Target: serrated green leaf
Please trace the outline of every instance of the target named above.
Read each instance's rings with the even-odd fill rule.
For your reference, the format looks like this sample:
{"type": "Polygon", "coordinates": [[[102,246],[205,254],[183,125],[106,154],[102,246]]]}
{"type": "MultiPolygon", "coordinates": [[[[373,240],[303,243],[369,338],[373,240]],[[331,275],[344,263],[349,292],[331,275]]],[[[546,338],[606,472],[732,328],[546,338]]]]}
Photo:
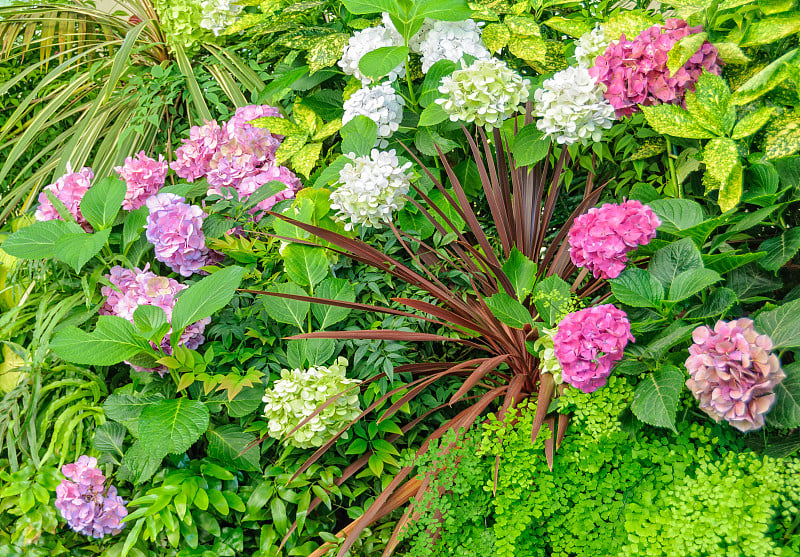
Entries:
{"type": "Polygon", "coordinates": [[[342,138],[341,149],[343,154],[348,155],[354,152],[356,156],[368,156],[377,141],[377,124],[371,119],[366,116],[360,115],[345,123],[340,131],[342,138]]]}
{"type": "Polygon", "coordinates": [[[683,300],[702,291],[723,278],[718,273],[712,270],[703,268],[698,268],[685,271],[677,276],[673,281],[669,291],[669,301],[676,302],[683,300]]]}
{"type": "Polygon", "coordinates": [[[456,63],[446,59],[438,61],[429,68],[422,85],[419,97],[419,104],[424,108],[428,106],[441,96],[439,89],[442,78],[451,74],[457,68],[456,63]]]}
{"type": "Polygon", "coordinates": [[[700,268],[704,267],[702,257],[697,247],[689,237],[672,243],[656,251],[652,257],[647,270],[666,287],[669,287],[677,276],[690,269],[700,268]]]}
{"type": "Polygon", "coordinates": [[[558,276],[552,275],[537,283],[533,292],[533,301],[541,319],[550,327],[556,324],[565,312],[570,300],[570,288],[569,284],[558,276]]]}
{"type": "Polygon", "coordinates": [[[516,166],[530,166],[535,164],[546,157],[552,143],[551,139],[544,136],[543,132],[537,128],[535,123],[531,123],[521,128],[514,138],[512,146],[512,152],[516,166]]]}
{"type": "Polygon", "coordinates": [[[171,399],[155,403],[144,408],[139,418],[139,440],[146,453],[154,457],[164,456],[169,453],[178,454],[186,452],[200,437],[207,430],[209,423],[209,410],[202,402],[185,398],[171,399]]]}
{"type": "Polygon", "coordinates": [[[772,424],[782,428],[789,429],[800,426],[800,363],[797,362],[784,366],[783,370],[786,376],[779,384],[775,386],[774,391],[776,396],[775,401],[767,416],[767,420],[772,424]]]}
{"type": "Polygon", "coordinates": [[[422,111],[418,124],[419,127],[432,126],[449,119],[449,113],[445,112],[441,105],[435,102],[430,104],[422,111]]]}
{"type": "Polygon", "coordinates": [[[664,297],[664,289],[660,282],[645,270],[636,268],[627,268],[618,278],[610,280],[612,292],[619,302],[632,307],[648,307],[657,308],[664,297]]]}
{"type": "Polygon", "coordinates": [[[420,152],[426,155],[436,157],[438,154],[436,147],[437,145],[443,153],[447,153],[458,147],[458,143],[449,139],[445,138],[440,135],[430,127],[420,127],[414,135],[414,144],[420,152]]]}
{"type": "Polygon", "coordinates": [[[697,311],[693,311],[691,315],[693,319],[705,319],[718,316],[730,309],[738,300],[737,294],[728,288],[723,287],[716,288],[710,292],[706,300],[703,304],[697,311]]]}
{"type": "Polygon", "coordinates": [[[698,203],[692,200],[682,199],[657,199],[647,204],[663,222],[658,228],[659,232],[664,232],[672,234],[676,234],[680,231],[691,228],[703,222],[703,213],[702,206],[698,203]]]}
{"type": "Polygon", "coordinates": [[[521,329],[525,324],[532,325],[533,323],[530,313],[527,308],[508,294],[501,292],[486,299],[485,302],[496,318],[507,325],[514,328],[521,329]]]}
{"type": "Polygon", "coordinates": [[[390,46],[386,47],[380,47],[365,54],[360,60],[358,66],[361,73],[372,80],[377,81],[391,72],[396,68],[404,63],[409,53],[409,48],[405,46],[390,46]]]}
{"type": "MultiPolygon", "coordinates": [[[[351,302],[355,302],[355,292],[353,286],[346,279],[330,277],[321,282],[315,293],[318,298],[329,299],[351,302]]],[[[313,304],[311,308],[313,313],[319,324],[319,328],[323,330],[330,326],[343,320],[350,314],[351,310],[347,308],[332,306],[321,304],[313,304]]]]}
{"type": "Polygon", "coordinates": [[[227,305],[233,297],[243,278],[245,269],[237,266],[229,266],[205,277],[182,292],[178,298],[173,309],[171,321],[174,331],[181,331],[191,324],[210,316],[227,305]]]}
{"type": "Polygon", "coordinates": [[[95,182],[85,194],[80,203],[81,213],[92,226],[96,232],[108,228],[113,225],[116,217],[121,207],[127,191],[126,184],[119,177],[111,176],[95,182]]]}
{"type": "Polygon", "coordinates": [[[666,366],[650,374],[645,375],[637,385],[631,409],[640,420],[652,426],[669,428],[676,433],[675,421],[677,406],[684,381],[684,375],[681,370],[673,366],[666,366]]]}
{"type": "Polygon", "coordinates": [[[21,259],[44,259],[54,257],[54,247],[59,238],[66,234],[73,233],[83,233],[82,229],[77,224],[56,220],[37,222],[18,230],[9,236],[1,245],[2,249],[11,256],[21,259]]]}
{"type": "Polygon", "coordinates": [[[326,277],[329,271],[329,266],[327,257],[323,248],[315,247],[299,244],[290,244],[284,249],[283,256],[286,271],[290,279],[302,286],[309,286],[312,288],[326,277]]]}
{"type": "Polygon", "coordinates": [[[795,256],[800,248],[800,228],[791,228],[779,236],[765,241],[759,246],[758,250],[767,252],[765,256],[758,261],[761,267],[769,271],[776,271],[782,267],[791,259],[795,256]]]}
{"type": "Polygon", "coordinates": [[[93,439],[93,445],[95,449],[101,452],[107,453],[115,457],[121,457],[124,455],[123,448],[123,443],[127,429],[121,424],[113,422],[108,422],[97,427],[93,439]]]}
{"type": "Polygon", "coordinates": [[[260,471],[260,454],[259,445],[245,451],[246,447],[256,440],[255,434],[246,432],[236,424],[228,424],[210,429],[206,434],[209,443],[208,450],[209,456],[223,463],[234,466],[242,470],[255,472],[260,471]]]}
{"type": "Polygon", "coordinates": [[[108,315],[103,315],[98,318],[96,329],[91,334],[75,327],[68,327],[59,331],[52,340],[51,349],[61,358],[72,363],[103,366],[116,364],[132,357],[150,347],[146,341],[138,337],[138,333],[133,324],[120,317],[108,315]]]}
{"type": "Polygon", "coordinates": [[[523,300],[531,293],[536,281],[537,265],[531,260],[514,247],[511,252],[507,261],[503,264],[502,269],[514,289],[514,293],[518,300],[523,300]]]}
{"type": "Polygon", "coordinates": [[[759,313],[755,320],[755,328],[759,333],[768,335],[772,339],[775,349],[794,348],[800,347],[800,298],[789,302],[775,309],[759,313]]]}
{"type": "MultiPolygon", "coordinates": [[[[305,320],[310,307],[310,302],[301,301],[273,296],[262,296],[261,302],[264,307],[267,316],[281,323],[294,325],[303,330],[306,324],[305,320]]],[[[303,296],[307,296],[307,293],[299,286],[293,283],[275,284],[267,290],[271,292],[303,296]]]]}
{"type": "Polygon", "coordinates": [[[112,229],[106,228],[95,233],[91,234],[85,232],[65,234],[58,239],[55,244],[53,250],[55,257],[66,263],[78,274],[85,264],[101,251],[106,244],[112,229]]]}

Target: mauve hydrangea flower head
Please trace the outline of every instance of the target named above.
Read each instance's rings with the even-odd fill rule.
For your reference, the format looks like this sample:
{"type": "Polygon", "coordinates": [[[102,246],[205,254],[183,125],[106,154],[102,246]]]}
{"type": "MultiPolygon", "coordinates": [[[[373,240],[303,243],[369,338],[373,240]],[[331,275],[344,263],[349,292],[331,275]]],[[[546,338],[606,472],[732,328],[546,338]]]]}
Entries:
{"type": "Polygon", "coordinates": [[[66,477],[56,489],[56,497],[55,506],[72,529],[81,534],[97,538],[119,533],[125,526],[120,521],[129,514],[125,506],[126,502],[118,495],[115,487],[111,486],[104,490],[105,477],[97,466],[97,459],[83,454],[75,463],[64,465],[61,470],[66,477]]]}
{"type": "Polygon", "coordinates": [[[202,227],[205,215],[200,206],[187,204],[183,198],[175,194],[162,193],[147,199],[146,204],[149,210],[146,227],[146,238],[154,246],[156,259],[167,265],[174,271],[186,277],[198,272],[200,268],[218,260],[218,254],[207,247],[202,227]]]}
{"type": "Polygon", "coordinates": [[[689,27],[685,21],[673,18],[666,20],[664,25],[656,25],[645,30],[632,41],[627,40],[625,35],[608,46],[604,53],[595,59],[595,64],[590,70],[592,77],[606,86],[605,96],[616,110],[618,117],[630,115],[639,110],[638,105],[646,106],[665,103],[682,104],[687,90],[692,90],[704,70],[720,75],[721,71],[717,50],[710,42],[705,41],[695,54],[673,76],[667,67],[669,50],[682,38],[702,31],[702,27],[689,27]]]}
{"type": "Polygon", "coordinates": [[[157,161],[147,156],[143,150],[134,157],[127,157],[123,166],[118,166],[114,169],[126,183],[127,189],[122,205],[123,209],[131,211],[143,206],[147,198],[157,193],[160,188],[164,186],[169,167],[162,154],[157,161]]]}
{"type": "Polygon", "coordinates": [[[63,220],[55,207],[48,198],[45,191],[49,191],[63,203],[76,222],[91,233],[91,227],[81,213],[80,208],[80,202],[91,186],[91,181],[94,177],[92,170],[86,166],[77,172],[73,172],[71,165],[67,163],[65,174],[54,183],[45,187],[38,197],[39,205],[34,214],[36,221],[63,220]]]}
{"type": "Polygon", "coordinates": [[[559,322],[557,331],[553,338],[555,354],[561,367],[563,381],[586,393],[591,393],[605,385],[614,364],[622,358],[624,349],[629,341],[635,340],[631,334],[630,323],[625,312],[610,304],[605,304],[570,313],[559,322]]]}
{"type": "Polygon", "coordinates": [[[220,144],[226,140],[227,136],[224,129],[213,119],[202,126],[193,126],[190,130],[190,138],[182,140],[182,145],[176,151],[176,160],[169,164],[178,176],[191,182],[205,176],[210,169],[209,165],[220,144]]]}
{"type": "Polygon", "coordinates": [[[694,344],[689,348],[690,355],[685,364],[691,377],[685,383],[700,403],[700,408],[716,421],[725,420],[738,430],[745,432],[762,428],[765,422],[764,417],[775,401],[774,389],[785,377],[778,358],[772,351],[773,343],[767,335],[760,334],[755,330],[753,321],[745,317],[729,322],[718,320],[713,330],[705,326],[698,327],[693,333],[694,344]]]}
{"type": "Polygon", "coordinates": [[[268,130],[264,128],[255,128],[250,122],[257,119],[267,117],[283,117],[279,109],[269,105],[249,105],[237,108],[234,115],[225,126],[229,134],[233,134],[238,129],[257,129],[264,133],[268,133],[268,130]]]}
{"type": "Polygon", "coordinates": [[[294,198],[296,192],[302,188],[302,184],[299,178],[290,170],[286,166],[266,165],[254,169],[250,172],[242,172],[238,174],[235,180],[230,180],[222,186],[220,181],[209,181],[210,187],[207,192],[208,195],[219,195],[224,197],[231,198],[231,194],[222,191],[222,187],[233,187],[237,192],[240,200],[246,200],[262,186],[271,181],[277,181],[285,184],[287,188],[258,203],[251,211],[254,214],[269,210],[280,201],[294,198]]]}
{"type": "Polygon", "coordinates": [[[656,235],[656,229],[661,225],[661,221],[649,207],[636,200],[629,200],[619,204],[605,204],[599,208],[594,208],[576,218],[568,234],[569,251],[572,262],[578,267],[587,267],[596,278],[612,279],[619,276],[627,265],[627,253],[642,245],[648,244],[656,235]]]}

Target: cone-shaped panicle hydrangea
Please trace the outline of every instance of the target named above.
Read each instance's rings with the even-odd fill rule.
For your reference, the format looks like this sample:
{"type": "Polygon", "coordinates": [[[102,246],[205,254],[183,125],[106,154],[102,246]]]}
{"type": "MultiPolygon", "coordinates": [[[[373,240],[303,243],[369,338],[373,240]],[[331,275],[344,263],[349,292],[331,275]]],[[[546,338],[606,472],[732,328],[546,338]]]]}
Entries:
{"type": "Polygon", "coordinates": [[[595,63],[596,58],[604,53],[608,43],[602,26],[597,25],[593,30],[582,35],[575,43],[575,51],[574,55],[579,66],[583,68],[591,68],[595,63]]]}
{"type": "Polygon", "coordinates": [[[599,208],[592,208],[586,213],[577,217],[568,234],[569,251],[572,262],[578,267],[587,267],[595,278],[613,279],[619,276],[627,265],[627,253],[642,245],[648,244],[656,235],[656,229],[661,225],[661,221],[649,207],[636,200],[629,200],[619,204],[605,204],[599,208]]]}
{"type": "Polygon", "coordinates": [[[218,125],[216,121],[211,121],[201,126],[193,126],[190,130],[190,138],[182,140],[182,145],[176,151],[176,160],[171,163],[171,167],[178,176],[191,182],[205,176],[210,169],[211,160],[226,137],[225,130],[218,125]]]}
{"type": "Polygon", "coordinates": [[[471,18],[460,22],[440,21],[435,21],[423,34],[418,47],[421,59],[423,73],[427,73],[431,66],[441,60],[449,60],[456,63],[466,55],[483,60],[491,59],[491,54],[481,41],[481,31],[478,25],[471,18]]]}
{"type": "Polygon", "coordinates": [[[238,19],[238,14],[244,7],[231,0],[200,0],[203,16],[200,24],[202,28],[207,29],[213,32],[215,36],[219,36],[223,32],[238,19]]]}
{"type": "MultiPolygon", "coordinates": [[[[364,55],[381,47],[402,46],[404,42],[401,36],[393,29],[381,25],[364,29],[360,31],[356,31],[344,48],[342,57],[338,63],[345,74],[352,75],[361,81],[364,85],[369,84],[372,80],[359,71],[359,63],[364,55]]],[[[388,74],[387,79],[393,81],[405,75],[405,69],[402,62],[388,74]]]]}
{"type": "Polygon", "coordinates": [[[560,144],[569,145],[578,142],[586,144],[590,141],[602,141],[603,129],[610,129],[615,119],[614,109],[603,95],[604,86],[596,83],[586,68],[576,67],[569,67],[543,82],[543,87],[534,93],[535,102],[534,114],[540,118],[537,122],[537,127],[560,144]]]}
{"type": "Polygon", "coordinates": [[[183,198],[174,194],[162,193],[147,199],[146,204],[149,210],[146,227],[146,238],[154,247],[156,259],[167,265],[174,271],[186,277],[198,272],[200,268],[217,260],[217,254],[206,247],[202,226],[205,216],[202,207],[185,203],[183,198]]]}
{"type": "Polygon", "coordinates": [[[690,355],[685,364],[691,377],[685,383],[700,403],[700,408],[718,422],[724,419],[737,429],[744,432],[760,429],[764,424],[764,417],[775,401],[774,389],[785,377],[777,355],[771,352],[773,344],[769,336],[760,334],[754,329],[752,320],[744,318],[733,321],[718,321],[713,330],[705,326],[698,327],[693,333],[694,344],[689,348],[690,355]]]}
{"type": "Polygon", "coordinates": [[[49,191],[63,203],[76,222],[86,230],[91,231],[91,227],[81,213],[80,208],[80,202],[90,187],[94,176],[92,170],[86,166],[78,172],[74,172],[68,162],[66,170],[66,174],[57,179],[55,183],[45,187],[38,197],[39,206],[35,212],[35,219],[38,221],[63,220],[55,207],[48,198],[45,191],[49,191]]]}
{"type": "Polygon", "coordinates": [[[370,156],[355,157],[350,153],[352,162],[346,164],[339,174],[338,187],[330,195],[331,209],[337,211],[336,218],[340,221],[345,221],[345,230],[352,230],[357,224],[379,228],[383,223],[391,221],[393,211],[401,209],[405,203],[405,195],[409,192],[411,175],[407,171],[411,166],[410,161],[401,166],[394,150],[383,152],[373,149],[370,156]]]}
{"type": "Polygon", "coordinates": [[[162,154],[157,161],[147,156],[143,150],[134,157],[127,157],[123,166],[113,168],[126,183],[127,189],[122,205],[123,209],[131,211],[143,206],[146,200],[157,193],[160,188],[164,186],[169,167],[162,154]]]}
{"type": "Polygon", "coordinates": [[[104,489],[105,477],[97,466],[97,459],[83,454],[75,463],[63,465],[62,472],[66,477],[56,489],[56,497],[55,506],[73,530],[84,535],[98,538],[119,533],[125,527],[121,520],[129,514],[125,506],[126,502],[119,496],[114,485],[104,489]]]}
{"type": "Polygon", "coordinates": [[[435,100],[450,117],[450,121],[475,122],[477,125],[499,127],[503,121],[517,112],[528,99],[530,82],[508,68],[505,62],[495,58],[487,60],[476,60],[470,65],[442,79],[439,90],[445,97],[435,100]]]}
{"type": "Polygon", "coordinates": [[[354,93],[343,103],[344,113],[341,124],[346,124],[357,116],[362,115],[371,119],[376,123],[378,139],[375,146],[382,148],[388,144],[387,138],[391,137],[398,129],[403,117],[403,108],[406,101],[395,91],[390,82],[372,87],[363,87],[354,93]]]}
{"type": "MultiPolygon", "coordinates": [[[[269,436],[281,440],[330,398],[342,394],[338,398],[296,431],[285,441],[289,444],[301,448],[320,447],[341,429],[360,414],[358,380],[346,378],[345,371],[348,361],[340,356],[333,365],[326,367],[312,367],[307,370],[295,369],[291,371],[285,369],[281,372],[281,376],[264,395],[265,415],[268,419],[269,436]]],[[[347,438],[346,432],[342,437],[347,438]]]]}
{"type": "Polygon", "coordinates": [[[668,55],[672,47],[684,37],[702,31],[702,27],[689,27],[685,21],[678,19],[668,19],[664,26],[656,25],[645,30],[632,41],[627,40],[623,34],[620,40],[610,44],[602,55],[598,56],[590,72],[595,79],[606,86],[605,96],[616,110],[618,117],[626,116],[638,111],[638,104],[646,106],[665,103],[681,104],[688,90],[693,90],[695,84],[704,70],[717,74],[722,73],[716,48],[706,40],[697,51],[673,76],[667,67],[668,55]]]}
{"type": "Polygon", "coordinates": [[[634,341],[630,328],[630,323],[625,313],[611,304],[607,304],[588,308],[568,314],[558,325],[558,330],[553,338],[555,354],[561,366],[563,381],[586,393],[590,393],[605,385],[614,364],[622,358],[624,349],[629,341],[634,341]]]}

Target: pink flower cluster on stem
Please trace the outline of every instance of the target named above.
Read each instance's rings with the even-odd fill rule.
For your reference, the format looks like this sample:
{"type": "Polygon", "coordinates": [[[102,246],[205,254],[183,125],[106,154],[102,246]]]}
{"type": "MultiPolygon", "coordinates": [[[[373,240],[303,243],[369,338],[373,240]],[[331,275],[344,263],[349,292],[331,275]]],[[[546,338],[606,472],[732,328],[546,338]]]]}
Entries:
{"type": "Polygon", "coordinates": [[[572,262],[578,267],[585,267],[592,271],[594,278],[617,278],[627,265],[627,253],[642,245],[648,244],[656,235],[656,229],[661,225],[661,221],[649,207],[636,200],[629,200],[619,204],[605,204],[599,208],[594,208],[576,218],[568,233],[569,252],[572,262]]]}
{"type": "Polygon", "coordinates": [[[134,157],[126,157],[124,165],[113,168],[126,183],[127,189],[122,205],[123,209],[131,211],[143,206],[148,198],[158,193],[159,189],[164,186],[169,167],[162,154],[157,161],[147,156],[143,150],[134,157]]]}
{"type": "Polygon", "coordinates": [[[718,422],[724,419],[737,429],[744,432],[760,429],[765,423],[764,417],[775,401],[774,389],[785,377],[778,356],[771,352],[774,342],[766,335],[760,334],[755,330],[753,321],[745,317],[734,321],[718,321],[713,330],[705,326],[698,327],[693,333],[694,344],[689,348],[690,355],[685,364],[691,377],[685,383],[699,402],[701,409],[718,422]]]}
{"type": "Polygon", "coordinates": [[[114,485],[104,489],[105,477],[97,466],[97,459],[83,454],[75,463],[64,465],[61,470],[66,477],[56,489],[56,507],[72,529],[81,534],[95,538],[102,538],[106,535],[118,534],[125,525],[120,521],[129,514],[125,506],[126,502],[119,496],[114,485]]]}
{"type": "Polygon", "coordinates": [[[704,70],[720,75],[721,71],[717,50],[710,42],[705,41],[694,55],[672,76],[667,66],[669,50],[682,38],[703,31],[701,26],[691,27],[683,20],[673,18],[666,20],[664,25],[656,25],[641,32],[633,41],[627,40],[624,33],[619,41],[611,43],[603,54],[597,57],[589,73],[599,82],[606,86],[605,97],[615,109],[618,117],[627,116],[639,111],[638,104],[646,106],[665,103],[682,104],[687,90],[693,90],[695,84],[704,70]]]}
{"type": "Polygon", "coordinates": [[[629,341],[634,341],[630,328],[630,323],[625,312],[610,304],[606,304],[588,308],[568,314],[558,325],[558,329],[553,338],[555,354],[562,368],[562,377],[565,382],[586,393],[591,393],[605,385],[614,364],[622,358],[624,349],[629,341]]]}
{"type": "Polygon", "coordinates": [[[47,191],[51,192],[55,197],[61,201],[78,224],[82,226],[86,231],[91,232],[92,228],[80,212],[80,204],[84,196],[89,189],[94,175],[91,169],[86,166],[76,173],[72,171],[71,165],[67,162],[67,172],[54,183],[45,187],[38,197],[39,205],[34,216],[37,221],[64,220],[46,194],[47,191]]]}

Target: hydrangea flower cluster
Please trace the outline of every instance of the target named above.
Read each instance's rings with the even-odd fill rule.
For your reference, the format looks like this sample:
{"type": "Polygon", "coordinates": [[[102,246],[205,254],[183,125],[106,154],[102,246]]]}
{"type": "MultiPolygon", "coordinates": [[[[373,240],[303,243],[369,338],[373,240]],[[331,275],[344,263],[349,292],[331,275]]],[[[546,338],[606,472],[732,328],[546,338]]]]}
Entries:
{"type": "Polygon", "coordinates": [[[199,0],[203,15],[200,24],[202,28],[207,29],[213,32],[215,36],[218,36],[237,20],[239,14],[244,7],[231,0],[199,0]]]}
{"type": "Polygon", "coordinates": [[[193,126],[190,130],[189,140],[183,138],[181,146],[176,149],[176,159],[170,165],[179,177],[186,179],[190,183],[205,176],[210,171],[210,163],[220,144],[224,142],[226,137],[224,129],[219,126],[213,119],[202,126],[193,126]]]}
{"type": "Polygon", "coordinates": [[[503,121],[518,111],[521,105],[528,100],[530,81],[509,69],[505,62],[495,58],[487,60],[476,60],[470,65],[442,79],[439,90],[446,97],[435,100],[450,116],[450,121],[474,122],[478,125],[485,126],[499,127],[503,121]]]}
{"type": "Polygon", "coordinates": [[[76,222],[89,232],[93,230],[81,213],[80,208],[80,202],[91,186],[91,181],[94,177],[92,170],[86,166],[77,172],[73,172],[71,165],[67,163],[65,174],[54,183],[45,187],[38,197],[39,205],[34,214],[36,221],[63,220],[55,207],[48,198],[45,192],[49,191],[63,203],[76,222]]]}
{"type": "MultiPolygon", "coordinates": [[[[363,85],[370,84],[372,80],[360,72],[359,65],[362,57],[366,54],[382,47],[402,46],[404,42],[402,37],[397,33],[393,26],[389,27],[382,25],[371,27],[355,32],[344,48],[342,56],[338,64],[346,75],[352,75],[361,81],[363,85]]],[[[391,83],[398,78],[405,76],[405,68],[402,62],[388,74],[387,78],[391,83]]]]}
{"type": "Polygon", "coordinates": [[[759,429],[765,425],[764,417],[775,401],[774,389],[785,377],[777,355],[771,352],[773,344],[769,336],[760,334],[755,330],[753,321],[745,317],[734,321],[718,321],[713,330],[705,326],[698,327],[693,333],[694,344],[689,348],[690,355],[685,364],[691,377],[685,383],[700,403],[700,408],[716,421],[725,420],[738,430],[745,432],[759,429]]]}
{"type": "Polygon", "coordinates": [[[360,115],[367,116],[377,124],[377,131],[378,139],[375,146],[382,148],[388,146],[388,139],[398,130],[403,117],[403,108],[406,102],[401,96],[397,94],[391,83],[387,82],[374,87],[362,87],[343,103],[344,113],[342,120],[343,125],[360,115]]]}
{"type": "Polygon", "coordinates": [[[157,161],[147,156],[143,150],[135,157],[126,157],[124,165],[113,168],[126,183],[127,189],[122,205],[123,209],[131,211],[143,206],[148,198],[157,193],[160,188],[164,186],[169,167],[162,154],[157,161]]]}
{"type": "Polygon", "coordinates": [[[206,247],[203,226],[205,215],[201,207],[187,204],[183,198],[175,194],[162,193],[149,198],[146,202],[149,212],[146,223],[146,238],[154,247],[156,259],[164,263],[174,271],[186,277],[198,272],[200,268],[216,260],[217,254],[206,247]]]}
{"type": "Polygon", "coordinates": [[[612,304],[604,304],[568,314],[558,325],[558,332],[553,336],[555,354],[561,366],[563,381],[586,393],[590,393],[605,385],[613,365],[623,357],[623,351],[629,341],[634,341],[630,327],[630,323],[625,312],[617,308],[612,304]]]}
{"type": "Polygon", "coordinates": [[[619,276],[627,264],[627,253],[642,245],[648,244],[656,235],[657,228],[661,225],[661,221],[649,207],[636,200],[629,200],[619,204],[605,204],[599,208],[592,208],[586,213],[577,217],[568,234],[569,251],[572,262],[578,267],[587,267],[595,278],[613,279],[619,276]]]}
{"type": "MultiPolygon", "coordinates": [[[[287,443],[300,448],[320,447],[344,426],[360,415],[360,410],[357,385],[360,381],[356,379],[349,379],[344,375],[348,361],[340,356],[335,363],[328,367],[312,367],[307,370],[295,369],[291,371],[283,369],[280,377],[264,395],[265,415],[268,419],[269,435],[277,439],[282,439],[327,400],[342,393],[338,398],[296,431],[287,439],[287,443]]],[[[342,437],[347,438],[347,432],[342,437]]]]}
{"type": "Polygon", "coordinates": [[[578,142],[586,144],[590,141],[602,141],[603,129],[610,129],[615,119],[615,110],[604,96],[604,86],[596,83],[585,67],[569,67],[543,82],[543,88],[536,90],[534,95],[535,101],[534,114],[540,118],[537,122],[537,128],[555,139],[557,143],[569,145],[578,142]]]}
{"type": "Polygon", "coordinates": [[[428,28],[424,30],[419,41],[417,52],[421,55],[422,71],[426,74],[432,65],[441,60],[448,60],[455,62],[462,60],[464,55],[468,55],[480,60],[487,60],[491,58],[491,54],[481,41],[481,30],[477,23],[470,19],[463,21],[435,21],[428,28]]]}
{"type": "Polygon", "coordinates": [[[687,91],[692,89],[704,70],[717,74],[721,73],[717,50],[710,42],[705,41],[698,51],[672,76],[667,66],[669,51],[678,41],[687,36],[702,31],[702,26],[690,27],[682,19],[667,19],[663,26],[659,25],[648,28],[631,41],[622,36],[619,41],[611,43],[602,55],[597,57],[594,65],[590,70],[592,76],[606,87],[605,96],[616,110],[618,117],[630,115],[639,110],[638,105],[646,106],[664,103],[681,104],[687,91]]]}
{"type": "Polygon", "coordinates": [[[411,166],[410,161],[401,166],[395,151],[381,152],[374,148],[369,156],[356,157],[351,153],[352,162],[345,165],[339,173],[339,186],[330,195],[331,209],[337,211],[336,218],[340,221],[345,221],[345,230],[351,230],[358,224],[380,228],[382,223],[390,221],[393,211],[401,209],[405,203],[404,197],[410,189],[411,173],[406,172],[411,166]]]}
{"type": "Polygon", "coordinates": [[[595,65],[596,58],[604,53],[608,44],[603,27],[597,24],[593,30],[584,34],[576,41],[574,55],[579,66],[583,68],[590,68],[595,65]]]}
{"type": "Polygon", "coordinates": [[[542,327],[539,338],[534,343],[534,348],[538,351],[538,355],[540,362],[540,373],[548,373],[552,375],[556,385],[563,383],[563,379],[561,373],[561,366],[555,352],[555,347],[553,338],[558,329],[550,329],[542,327]]]}
{"type": "MultiPolygon", "coordinates": [[[[165,313],[171,323],[172,312],[176,302],[176,294],[188,287],[171,278],[159,276],[149,270],[149,263],[142,269],[135,268],[130,270],[115,265],[106,276],[115,288],[107,286],[102,287],[101,294],[107,298],[100,311],[100,315],[114,315],[134,323],[133,315],[138,306],[146,305],[160,307],[165,313]]],[[[180,345],[190,349],[197,349],[205,340],[203,334],[205,327],[211,321],[208,317],[189,325],[182,334],[179,341],[180,345]]],[[[172,355],[172,348],[169,342],[169,330],[160,343],[160,348],[168,355],[172,355]]],[[[145,368],[129,364],[138,371],[158,372],[162,377],[168,369],[162,366],[157,368],[145,368]]]]}
{"type": "Polygon", "coordinates": [[[117,493],[116,487],[110,486],[104,490],[105,477],[97,466],[97,458],[81,455],[75,463],[63,465],[62,472],[66,477],[56,489],[56,497],[55,506],[73,530],[84,535],[98,538],[119,533],[125,527],[121,521],[128,513],[125,502],[117,493]]]}

